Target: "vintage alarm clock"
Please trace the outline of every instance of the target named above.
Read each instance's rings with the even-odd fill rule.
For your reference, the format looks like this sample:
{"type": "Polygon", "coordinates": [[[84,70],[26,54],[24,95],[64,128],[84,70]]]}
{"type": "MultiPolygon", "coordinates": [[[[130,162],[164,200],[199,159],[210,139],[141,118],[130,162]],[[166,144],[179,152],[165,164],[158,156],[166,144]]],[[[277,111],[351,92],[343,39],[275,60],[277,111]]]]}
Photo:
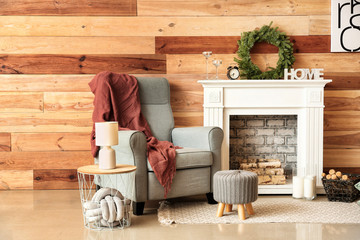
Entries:
{"type": "Polygon", "coordinates": [[[233,80],[238,79],[240,75],[240,72],[238,67],[236,66],[229,66],[227,69],[227,75],[228,79],[233,80]]]}

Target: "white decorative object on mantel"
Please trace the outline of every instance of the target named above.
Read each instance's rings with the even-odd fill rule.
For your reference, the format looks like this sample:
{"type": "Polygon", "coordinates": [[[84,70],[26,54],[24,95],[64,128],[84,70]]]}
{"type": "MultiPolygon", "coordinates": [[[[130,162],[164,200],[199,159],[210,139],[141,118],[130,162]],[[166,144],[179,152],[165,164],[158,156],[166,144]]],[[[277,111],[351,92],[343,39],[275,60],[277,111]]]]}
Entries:
{"type": "Polygon", "coordinates": [[[360,0],[331,0],[331,52],[360,52],[360,0]]]}
{"type": "MultiPolygon", "coordinates": [[[[324,193],[321,181],[321,174],[323,170],[323,128],[324,86],[332,80],[300,80],[294,81],[276,80],[202,80],[197,82],[202,84],[204,88],[204,126],[218,126],[222,128],[224,132],[224,139],[222,149],[222,169],[229,169],[230,115],[297,115],[298,122],[297,149],[297,172],[299,176],[316,175],[317,193],[324,193]]],[[[259,194],[292,194],[292,185],[287,184],[285,185],[259,185],[259,194]]]]}
{"type": "Polygon", "coordinates": [[[295,69],[291,68],[289,74],[289,71],[286,67],[284,70],[284,79],[288,81],[290,76],[290,80],[323,80],[323,74],[324,69],[320,68],[316,68],[309,70],[311,69],[305,68],[307,69],[303,68],[295,69]],[[300,72],[300,76],[298,75],[300,72]]]}

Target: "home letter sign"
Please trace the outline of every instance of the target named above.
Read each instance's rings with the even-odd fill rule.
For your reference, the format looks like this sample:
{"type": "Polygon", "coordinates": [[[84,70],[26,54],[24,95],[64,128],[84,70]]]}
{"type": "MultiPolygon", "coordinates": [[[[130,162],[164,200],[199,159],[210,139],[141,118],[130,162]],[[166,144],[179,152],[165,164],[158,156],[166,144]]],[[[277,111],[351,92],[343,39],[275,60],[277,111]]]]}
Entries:
{"type": "Polygon", "coordinates": [[[360,52],[360,0],[332,0],[331,3],[331,52],[360,52]]]}
{"type": "Polygon", "coordinates": [[[310,69],[292,69],[294,68],[290,69],[290,74],[288,69],[284,69],[284,78],[285,80],[289,80],[289,76],[291,80],[323,80],[323,72],[321,72],[325,69],[311,69],[311,72],[310,69]]]}

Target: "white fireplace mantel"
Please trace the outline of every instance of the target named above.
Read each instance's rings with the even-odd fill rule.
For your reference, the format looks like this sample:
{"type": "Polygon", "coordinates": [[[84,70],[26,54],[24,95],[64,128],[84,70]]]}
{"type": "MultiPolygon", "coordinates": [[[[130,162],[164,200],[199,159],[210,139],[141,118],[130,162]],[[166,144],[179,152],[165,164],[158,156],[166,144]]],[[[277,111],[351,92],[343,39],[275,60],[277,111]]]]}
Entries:
{"type": "MultiPolygon", "coordinates": [[[[317,187],[319,192],[323,191],[321,180],[321,174],[323,170],[323,119],[324,97],[324,86],[332,80],[202,80],[197,82],[202,84],[204,88],[204,126],[218,126],[224,130],[224,139],[222,149],[222,169],[229,169],[230,115],[297,115],[298,122],[297,147],[297,170],[299,175],[317,175],[317,187]]],[[[292,185],[288,184],[286,185],[259,185],[259,193],[268,194],[275,194],[273,193],[285,194],[292,193],[292,185]]]]}

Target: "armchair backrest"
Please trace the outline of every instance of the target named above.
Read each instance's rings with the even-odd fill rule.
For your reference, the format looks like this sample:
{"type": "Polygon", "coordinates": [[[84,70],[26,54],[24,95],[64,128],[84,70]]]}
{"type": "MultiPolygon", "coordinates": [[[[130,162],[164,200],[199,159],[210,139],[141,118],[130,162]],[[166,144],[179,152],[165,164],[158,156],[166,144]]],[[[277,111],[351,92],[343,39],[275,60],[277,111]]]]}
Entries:
{"type": "Polygon", "coordinates": [[[139,89],[139,93],[142,113],[145,117],[151,129],[152,133],[158,140],[162,140],[171,141],[171,133],[174,127],[174,121],[171,107],[170,102],[170,87],[167,79],[163,78],[140,77],[136,77],[138,81],[139,89]]]}

